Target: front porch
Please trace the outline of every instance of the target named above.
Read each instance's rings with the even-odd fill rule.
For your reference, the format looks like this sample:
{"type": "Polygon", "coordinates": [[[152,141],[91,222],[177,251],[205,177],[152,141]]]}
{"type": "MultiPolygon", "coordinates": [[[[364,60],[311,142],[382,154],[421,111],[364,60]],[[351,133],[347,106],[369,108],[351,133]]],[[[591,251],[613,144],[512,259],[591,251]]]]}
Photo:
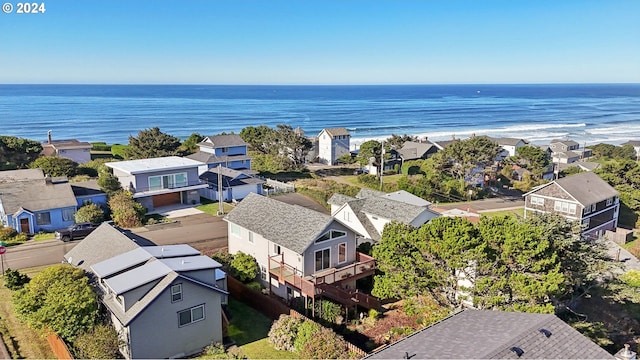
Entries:
{"type": "Polygon", "coordinates": [[[282,254],[269,257],[269,272],[271,277],[277,278],[280,284],[286,284],[300,290],[300,293],[305,297],[309,297],[313,299],[317,297],[326,296],[346,306],[360,305],[369,308],[380,308],[380,303],[378,299],[369,295],[361,293],[354,289],[346,289],[341,285],[346,282],[350,282],[375,274],[375,260],[370,256],[357,252],[355,262],[336,268],[327,269],[321,272],[306,276],[302,276],[301,271],[286,264],[282,254]]]}

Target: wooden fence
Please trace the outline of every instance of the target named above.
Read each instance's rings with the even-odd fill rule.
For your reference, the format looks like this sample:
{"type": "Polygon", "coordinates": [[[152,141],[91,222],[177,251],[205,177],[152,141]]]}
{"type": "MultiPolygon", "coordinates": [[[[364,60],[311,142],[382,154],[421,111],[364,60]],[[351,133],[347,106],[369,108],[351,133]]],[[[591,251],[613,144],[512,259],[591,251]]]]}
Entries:
{"type": "Polygon", "coordinates": [[[65,359],[63,360],[73,359],[73,357],[70,353],[68,348],[65,342],[55,333],[51,333],[51,334],[47,336],[47,340],[53,352],[58,359],[65,359]]]}
{"type": "MultiPolygon", "coordinates": [[[[315,322],[315,321],[287,306],[280,301],[248,287],[239,281],[232,277],[227,275],[227,285],[230,293],[233,298],[246,304],[257,310],[266,316],[274,320],[278,319],[280,315],[284,314],[303,319],[315,322]]],[[[362,357],[367,356],[366,352],[355,345],[345,340],[348,350],[362,357]]]]}

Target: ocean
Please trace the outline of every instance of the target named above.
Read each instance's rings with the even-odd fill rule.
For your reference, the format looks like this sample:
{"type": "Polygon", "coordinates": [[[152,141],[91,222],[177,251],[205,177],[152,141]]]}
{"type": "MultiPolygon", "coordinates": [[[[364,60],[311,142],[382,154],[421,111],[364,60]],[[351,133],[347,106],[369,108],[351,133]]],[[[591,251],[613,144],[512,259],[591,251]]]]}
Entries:
{"type": "Polygon", "coordinates": [[[141,130],[157,126],[164,132],[184,139],[194,132],[204,135],[213,135],[223,132],[238,132],[246,126],[285,124],[302,128],[307,136],[315,136],[325,127],[345,127],[351,132],[353,145],[371,139],[382,139],[394,134],[410,134],[435,140],[467,137],[473,134],[527,139],[535,144],[544,144],[555,138],[569,138],[585,145],[603,142],[617,144],[633,139],[640,139],[640,84],[555,84],[551,85],[391,85],[339,86],[123,85],[0,85],[0,135],[9,135],[44,141],[50,129],[53,139],[70,139],[125,144],[141,130]]]}

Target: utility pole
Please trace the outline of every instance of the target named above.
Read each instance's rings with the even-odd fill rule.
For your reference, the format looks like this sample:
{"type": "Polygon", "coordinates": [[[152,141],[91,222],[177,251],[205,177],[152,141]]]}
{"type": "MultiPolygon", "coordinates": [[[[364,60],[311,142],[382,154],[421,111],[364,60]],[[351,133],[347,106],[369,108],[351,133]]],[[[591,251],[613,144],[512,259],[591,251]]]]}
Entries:
{"type": "Polygon", "coordinates": [[[383,191],[383,183],[384,163],[384,156],[385,152],[384,145],[384,141],[381,141],[381,149],[380,168],[380,175],[379,173],[380,181],[380,191],[383,191]]]}
{"type": "Polygon", "coordinates": [[[218,215],[223,215],[224,213],[223,198],[223,192],[222,175],[221,171],[222,167],[220,163],[218,166],[218,188],[219,206],[218,215]]]}

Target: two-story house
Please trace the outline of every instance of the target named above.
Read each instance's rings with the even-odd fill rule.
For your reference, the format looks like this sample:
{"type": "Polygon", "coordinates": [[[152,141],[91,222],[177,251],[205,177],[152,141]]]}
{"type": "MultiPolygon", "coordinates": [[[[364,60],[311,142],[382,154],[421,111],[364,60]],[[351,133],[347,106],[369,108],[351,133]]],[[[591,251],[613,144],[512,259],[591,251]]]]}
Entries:
{"type": "Polygon", "coordinates": [[[67,227],[75,223],[74,215],[77,209],[77,200],[67,179],[46,177],[41,169],[25,169],[21,170],[0,171],[0,224],[13,228],[20,233],[31,234],[43,231],[50,232],[63,227],[67,227]]]}
{"type": "Polygon", "coordinates": [[[517,149],[530,143],[527,140],[515,138],[492,138],[492,140],[496,142],[503,150],[499,156],[502,158],[505,158],[511,156],[515,156],[517,153],[517,149]]]}
{"type": "Polygon", "coordinates": [[[57,140],[52,140],[51,131],[48,131],[48,138],[47,142],[41,144],[43,149],[41,154],[45,156],[57,156],[69,159],[79,164],[90,162],[91,158],[90,150],[92,149],[92,145],[88,142],[81,142],[75,139],[57,140]]]}
{"type": "Polygon", "coordinates": [[[226,277],[219,263],[206,256],[202,256],[199,251],[187,245],[152,246],[146,239],[130,238],[129,234],[106,223],[99,227],[65,255],[65,260],[70,264],[81,268],[88,272],[101,301],[108,313],[110,321],[122,340],[120,351],[126,359],[141,358],[170,358],[185,357],[200,352],[211,343],[222,342],[222,313],[221,304],[227,300],[226,277]]]}
{"type": "Polygon", "coordinates": [[[346,154],[350,154],[350,134],[346,128],[328,128],[321,130],[317,137],[318,155],[318,161],[321,163],[331,165],[335,165],[338,158],[346,154]]]}
{"type": "Polygon", "coordinates": [[[615,231],[618,221],[620,205],[617,191],[593,172],[585,172],[553,181],[535,188],[531,191],[523,195],[525,199],[525,217],[535,212],[548,213],[555,213],[572,220],[578,221],[583,225],[583,237],[600,237],[607,230],[615,231]]]}
{"type": "Polygon", "coordinates": [[[580,144],[572,140],[561,140],[555,139],[550,142],[549,147],[551,151],[551,155],[553,163],[572,163],[592,156],[592,153],[590,149],[580,148],[580,144]]]}
{"type": "Polygon", "coordinates": [[[441,215],[437,212],[429,209],[430,202],[402,190],[391,193],[380,192],[366,189],[362,189],[355,198],[336,193],[328,201],[331,207],[331,215],[358,233],[358,245],[362,242],[376,242],[380,240],[385,225],[392,221],[396,221],[418,227],[441,215]]]}
{"type": "Polygon", "coordinates": [[[220,166],[245,172],[251,171],[251,159],[248,155],[247,146],[246,142],[238,135],[234,134],[227,134],[223,135],[217,135],[205,137],[201,142],[197,144],[199,147],[199,151],[185,157],[206,164],[206,169],[212,169],[220,166]]]}
{"type": "Polygon", "coordinates": [[[274,294],[287,300],[301,297],[312,301],[319,297],[326,296],[347,306],[359,305],[367,307],[380,307],[377,299],[354,290],[356,280],[373,274],[375,269],[375,261],[370,257],[356,251],[356,233],[336,219],[328,215],[296,205],[291,205],[269,198],[251,193],[224,218],[228,223],[228,249],[231,254],[242,252],[255,257],[260,267],[260,280],[274,294]]]}
{"type": "Polygon", "coordinates": [[[133,198],[144,206],[150,212],[159,207],[180,204],[193,205],[200,202],[199,190],[209,187],[199,179],[199,167],[203,164],[194,160],[175,156],[104,163],[113,170],[113,173],[118,179],[122,187],[133,194],[133,198]]]}

